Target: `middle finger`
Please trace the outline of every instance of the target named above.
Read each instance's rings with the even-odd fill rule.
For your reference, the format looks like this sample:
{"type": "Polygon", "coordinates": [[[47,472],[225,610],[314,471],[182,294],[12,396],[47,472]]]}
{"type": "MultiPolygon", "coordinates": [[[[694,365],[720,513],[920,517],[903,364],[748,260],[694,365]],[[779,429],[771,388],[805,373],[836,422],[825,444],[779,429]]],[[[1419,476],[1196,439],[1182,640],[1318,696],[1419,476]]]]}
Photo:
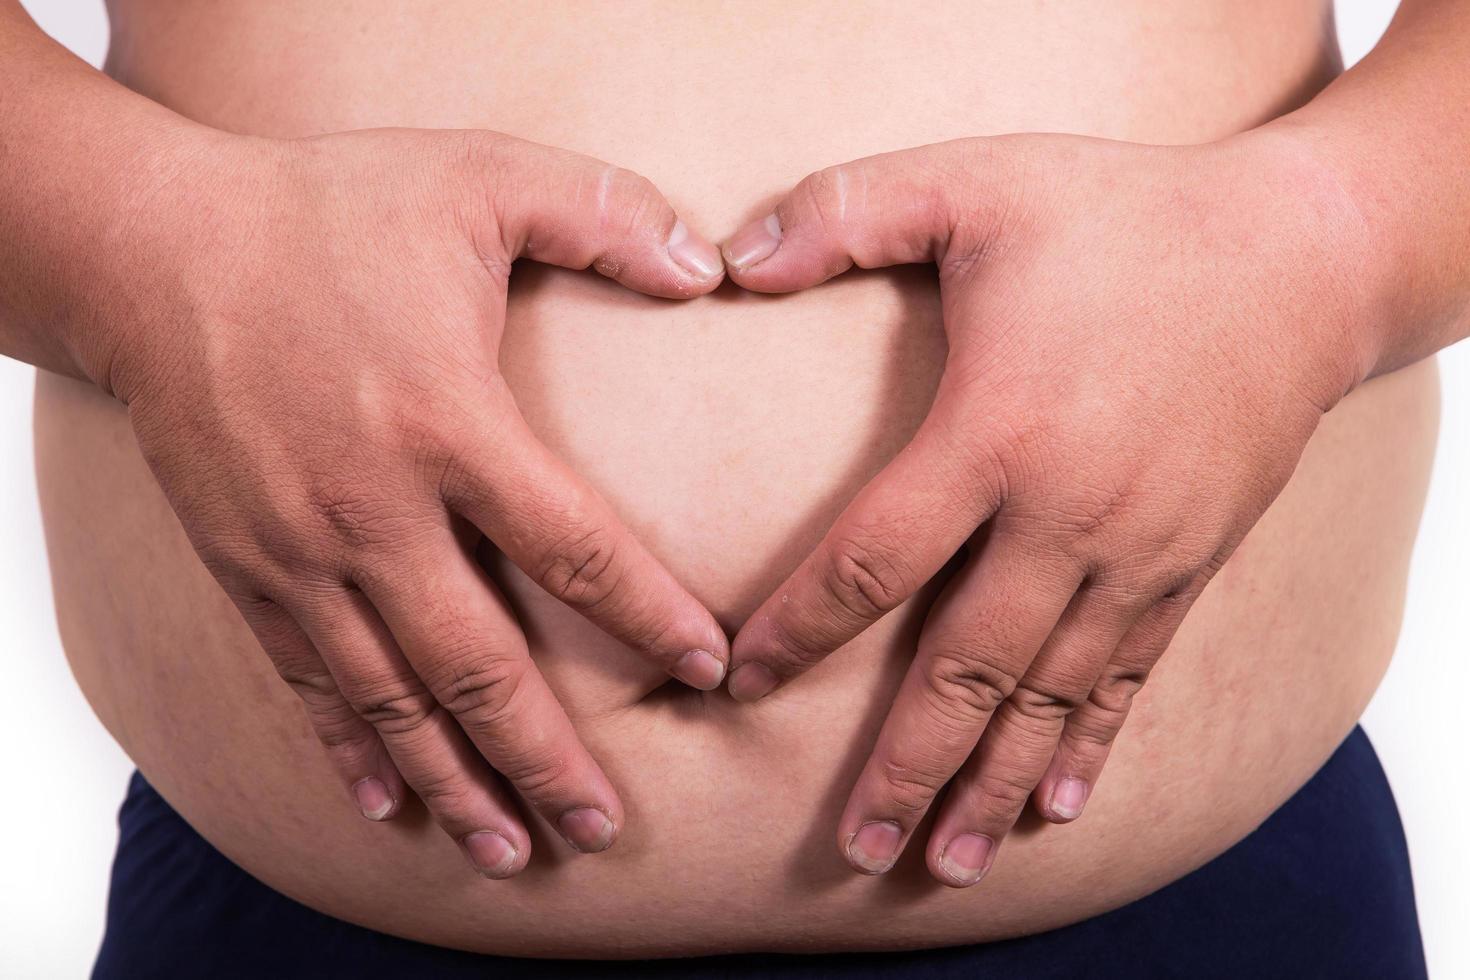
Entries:
{"type": "Polygon", "coordinates": [[[916,658],[906,675],[871,756],[857,782],[839,825],[839,843],[849,863],[858,871],[875,875],[889,870],[937,794],[970,755],[995,710],[1012,691],[1066,607],[1082,576],[1067,561],[1045,557],[1028,538],[995,532],[946,587],[925,624],[916,658]]]}
{"type": "Polygon", "coordinates": [[[396,563],[392,579],[364,585],[418,676],[488,761],[570,845],[581,852],[600,852],[612,844],[622,819],[621,803],[607,778],[581,742],[564,710],[530,657],[524,637],[508,605],[486,573],[446,530],[436,548],[396,563]]]}

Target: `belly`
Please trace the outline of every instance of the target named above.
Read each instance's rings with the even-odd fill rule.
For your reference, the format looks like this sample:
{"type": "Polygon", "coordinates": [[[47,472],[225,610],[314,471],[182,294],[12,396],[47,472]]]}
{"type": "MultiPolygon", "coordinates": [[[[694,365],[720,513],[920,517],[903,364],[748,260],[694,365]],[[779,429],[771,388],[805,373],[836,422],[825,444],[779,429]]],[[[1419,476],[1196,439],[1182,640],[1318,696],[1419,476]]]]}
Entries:
{"type": "MultiPolygon", "coordinates": [[[[510,883],[479,880],[419,810],[387,826],[365,823],[344,800],[293,699],[192,553],[137,452],[122,407],[75,383],[45,376],[37,392],[38,466],[63,637],[77,677],[101,718],[168,800],[215,845],[262,880],[320,910],[385,931],[459,948],[534,955],[653,955],[752,949],[887,948],[969,942],[1049,928],[1118,906],[1180,876],[1248,833],[1308,777],[1352,726],[1393,652],[1409,553],[1429,467],[1437,405],[1432,363],[1366,384],[1327,417],[1290,485],[1196,607],[1143,695],[1084,819],[1069,828],[1022,826],[981,888],[956,893],[929,882],[916,852],[881,880],[853,876],[835,854],[835,819],[912,653],[923,598],[897,611],[802,680],[754,707],[664,685],[616,646],[485,554],[517,605],[536,657],[628,807],[624,836],[606,855],[575,856],[541,833],[530,870],[510,883]]],[[[371,125],[480,126],[582,150],[639,170],[655,180],[683,214],[713,234],[736,227],[807,171],[858,155],[962,135],[1041,128],[1156,141],[1202,140],[1239,129],[1299,102],[1334,70],[1320,8],[1276,3],[1124,4],[1064,20],[1054,6],[998,2],[895,12],[842,8],[613,6],[534,16],[484,5],[118,3],[110,70],[129,84],[206,122],[238,131],[292,135],[371,125]]],[[[731,290],[684,306],[645,300],[587,276],[527,267],[516,272],[503,368],[531,425],[606,495],[661,559],[733,629],[814,544],[843,504],[902,444],[924,414],[946,356],[933,277],[922,269],[850,276],[804,294],[768,299],[731,290]]]]}

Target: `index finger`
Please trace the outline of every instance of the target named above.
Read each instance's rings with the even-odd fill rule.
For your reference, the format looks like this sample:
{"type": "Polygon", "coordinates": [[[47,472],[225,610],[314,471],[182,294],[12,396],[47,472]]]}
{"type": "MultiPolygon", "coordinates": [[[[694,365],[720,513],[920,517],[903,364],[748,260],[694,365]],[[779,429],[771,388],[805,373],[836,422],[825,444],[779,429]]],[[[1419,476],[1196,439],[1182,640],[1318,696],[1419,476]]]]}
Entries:
{"type": "Polygon", "coordinates": [[[1002,493],[1000,469],[969,426],[955,393],[943,387],[930,413],[910,443],[866,486],[840,516],[818,547],[756,611],[737,634],[732,648],[729,692],[738,701],[755,701],[811,667],[906,600],[938,572],[1000,504],[1002,493]]]}
{"type": "Polygon", "coordinates": [[[482,429],[468,434],[478,445],[462,448],[453,471],[458,475],[443,488],[445,503],[470,520],[515,564],[542,588],[685,683],[700,690],[715,690],[725,676],[730,649],[725,633],[705,606],[684,589],[633,535],[604,500],[537,439],[513,406],[505,407],[493,432],[482,429]]]}

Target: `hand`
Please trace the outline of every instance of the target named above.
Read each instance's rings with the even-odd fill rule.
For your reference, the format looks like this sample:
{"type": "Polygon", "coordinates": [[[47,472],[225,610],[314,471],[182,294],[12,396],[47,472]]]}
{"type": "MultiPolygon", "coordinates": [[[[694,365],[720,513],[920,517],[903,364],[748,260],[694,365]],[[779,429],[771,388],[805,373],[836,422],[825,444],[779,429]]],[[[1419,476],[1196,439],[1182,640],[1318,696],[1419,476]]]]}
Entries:
{"type": "Polygon", "coordinates": [[[754,700],[808,668],[910,596],[962,548],[968,555],[927,616],[914,659],[839,824],[840,847],[856,870],[878,874],[890,868],[941,789],[950,785],[928,841],[927,864],[938,881],[960,887],[978,882],[1030,796],[1045,818],[1061,823],[1078,817],[1139,687],[1202,590],[1286,483],[1319,420],[1366,372],[1362,227],[1338,186],[1288,137],[1257,135],[1200,147],[1154,147],[1056,135],[964,140],[866,159],[810,175],[766,218],[739,231],[724,250],[730,277],[745,288],[776,293],[810,287],[849,268],[937,262],[950,355],[931,413],[909,445],[854,499],[818,547],[748,621],[734,640],[729,690],[739,700],[754,700]]]}
{"type": "Polygon", "coordinates": [[[481,532],[541,586],[688,684],[713,690],[723,678],[729,646],[717,622],[632,537],[605,503],[532,436],[497,369],[509,270],[517,257],[598,271],[633,289],[661,297],[689,297],[712,290],[723,277],[718,251],[686,229],[649,181],[569,152],[481,132],[367,131],[301,141],[213,140],[154,197],[136,234],[135,290],[116,305],[118,341],[98,372],[127,404],[140,446],[201,558],[236,604],[281,675],[304,701],[311,722],[366,817],[389,819],[412,788],[478,871],[495,878],[517,873],[530,857],[530,838],[500,775],[576,849],[596,852],[610,845],[623,818],[619,798],[531,661],[513,613],[471,555],[481,532]]]}

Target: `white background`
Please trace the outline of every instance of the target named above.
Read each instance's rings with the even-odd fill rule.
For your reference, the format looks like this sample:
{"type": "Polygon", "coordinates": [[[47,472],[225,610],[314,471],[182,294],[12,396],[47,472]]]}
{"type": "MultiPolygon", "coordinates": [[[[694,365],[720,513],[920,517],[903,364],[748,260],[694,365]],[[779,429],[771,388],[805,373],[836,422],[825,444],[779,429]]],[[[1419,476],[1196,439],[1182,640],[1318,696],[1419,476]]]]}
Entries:
{"type": "MultiPolygon", "coordinates": [[[[31,368],[0,357],[0,635],[1,667],[13,671],[0,716],[0,766],[5,788],[0,797],[0,977],[84,977],[101,935],[108,869],[116,837],[114,817],[131,766],[93,717],[69,675],[56,634],[31,464],[31,368]]],[[[1462,344],[1441,356],[1445,393],[1438,461],[1412,568],[1407,614],[1397,657],[1365,720],[1393,783],[1408,831],[1431,973],[1437,977],[1470,976],[1470,837],[1464,825],[1470,805],[1470,769],[1464,762],[1469,745],[1461,725],[1462,697],[1470,688],[1470,515],[1470,344],[1462,344]]],[[[42,27],[88,61],[99,65],[108,39],[101,0],[25,0],[42,27]]],[[[1373,45],[1392,14],[1396,0],[1338,0],[1338,21],[1345,57],[1350,65],[1373,45]]]]}

